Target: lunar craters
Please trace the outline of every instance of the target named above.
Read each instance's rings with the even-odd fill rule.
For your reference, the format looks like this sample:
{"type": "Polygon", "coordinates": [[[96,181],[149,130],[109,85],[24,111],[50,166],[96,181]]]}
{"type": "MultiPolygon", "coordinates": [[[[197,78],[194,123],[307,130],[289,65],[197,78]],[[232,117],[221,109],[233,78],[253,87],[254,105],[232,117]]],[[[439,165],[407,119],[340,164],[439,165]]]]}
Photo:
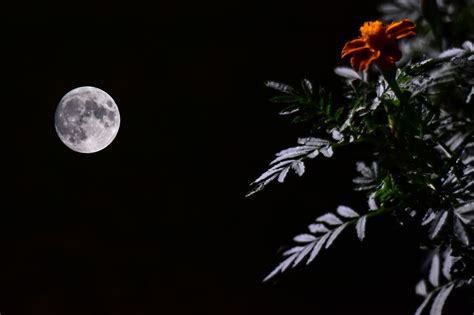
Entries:
{"type": "Polygon", "coordinates": [[[72,90],[64,96],[60,102],[56,111],[55,123],[57,132],[60,138],[67,146],[76,151],[84,153],[89,153],[96,152],[104,148],[113,141],[118,130],[120,122],[120,118],[117,106],[111,97],[106,93],[99,89],[91,87],[83,87],[72,90]]]}

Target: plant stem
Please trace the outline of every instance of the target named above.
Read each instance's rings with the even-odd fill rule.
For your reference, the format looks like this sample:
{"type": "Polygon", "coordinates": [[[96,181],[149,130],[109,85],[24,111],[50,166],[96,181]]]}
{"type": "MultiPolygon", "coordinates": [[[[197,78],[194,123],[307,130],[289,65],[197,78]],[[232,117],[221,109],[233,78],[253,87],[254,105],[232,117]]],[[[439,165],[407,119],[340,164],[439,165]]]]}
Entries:
{"type": "Polygon", "coordinates": [[[406,102],[406,98],[399,86],[397,81],[396,80],[396,68],[394,67],[395,68],[385,69],[380,69],[381,72],[384,78],[400,102],[400,104],[404,104],[406,102]]]}
{"type": "Polygon", "coordinates": [[[396,110],[396,114],[394,115],[392,110],[386,107],[389,122],[389,126],[392,133],[396,136],[399,132],[397,124],[401,110],[406,106],[407,100],[406,96],[400,88],[396,79],[396,68],[394,67],[389,69],[381,69],[379,68],[384,78],[395,95],[399,99],[399,103],[396,110]]]}
{"type": "MultiPolygon", "coordinates": [[[[395,208],[392,208],[382,207],[376,210],[372,211],[371,211],[364,215],[362,215],[367,217],[366,218],[376,217],[389,212],[393,210],[395,210],[395,208]]],[[[361,217],[358,217],[350,221],[348,221],[348,225],[355,225],[362,216],[361,217]]]]}

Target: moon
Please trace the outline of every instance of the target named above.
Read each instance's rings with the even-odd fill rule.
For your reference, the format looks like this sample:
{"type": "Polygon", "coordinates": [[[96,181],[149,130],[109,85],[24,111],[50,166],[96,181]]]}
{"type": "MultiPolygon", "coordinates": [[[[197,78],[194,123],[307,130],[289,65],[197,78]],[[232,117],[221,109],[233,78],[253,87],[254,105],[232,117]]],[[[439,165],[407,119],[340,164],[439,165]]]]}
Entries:
{"type": "Polygon", "coordinates": [[[55,114],[55,129],[61,141],[69,148],[77,152],[84,153],[95,153],[107,147],[115,138],[118,132],[120,124],[120,116],[118,108],[111,96],[104,91],[98,88],[87,86],[73,89],[63,96],[58,105],[55,114]]]}

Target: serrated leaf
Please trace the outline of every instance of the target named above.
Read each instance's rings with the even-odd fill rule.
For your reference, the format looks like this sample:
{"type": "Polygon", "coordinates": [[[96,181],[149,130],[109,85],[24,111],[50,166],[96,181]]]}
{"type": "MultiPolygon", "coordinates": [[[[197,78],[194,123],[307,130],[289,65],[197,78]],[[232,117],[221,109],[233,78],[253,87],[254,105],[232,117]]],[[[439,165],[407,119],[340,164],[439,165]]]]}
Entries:
{"type": "Polygon", "coordinates": [[[468,202],[457,208],[455,210],[456,213],[463,214],[474,211],[474,202],[468,202]]]}
{"type": "Polygon", "coordinates": [[[356,170],[364,177],[372,179],[374,176],[374,172],[363,162],[357,162],[356,165],[356,170]]]}
{"type": "Polygon", "coordinates": [[[284,168],[275,167],[270,169],[258,177],[253,183],[261,182],[262,181],[273,175],[277,175],[275,174],[278,173],[284,168]]]}
{"type": "Polygon", "coordinates": [[[331,233],[327,233],[318,240],[315,245],[308,259],[306,264],[308,264],[312,262],[316,257],[319,253],[322,248],[329,237],[331,233]]]}
{"type": "Polygon", "coordinates": [[[362,242],[365,237],[366,223],[367,218],[365,215],[361,217],[360,218],[357,222],[356,226],[356,230],[358,238],[359,238],[362,242]]]}
{"type": "Polygon", "coordinates": [[[450,247],[449,249],[445,251],[444,256],[442,271],[443,274],[446,279],[451,280],[451,269],[454,261],[454,257],[451,255],[452,251],[450,247]]]}
{"type": "Polygon", "coordinates": [[[310,234],[302,234],[295,236],[293,240],[296,242],[303,243],[311,242],[317,239],[316,238],[316,237],[310,234]]]}
{"type": "Polygon", "coordinates": [[[266,86],[274,89],[284,93],[290,94],[294,94],[294,88],[288,85],[281,83],[273,81],[266,81],[265,84],[266,86]]]}
{"type": "MultiPolygon", "coordinates": [[[[334,140],[339,141],[343,140],[343,138],[344,138],[342,133],[340,132],[335,128],[334,128],[330,131],[331,135],[331,136],[334,140]]],[[[341,108],[337,110],[339,111],[340,109],[343,109],[344,108],[341,108]]],[[[336,115],[337,117],[337,112],[336,115]]]]}
{"type": "Polygon", "coordinates": [[[463,222],[458,218],[460,217],[455,217],[454,220],[453,229],[454,227],[454,233],[458,240],[463,244],[467,246],[470,245],[470,238],[465,228],[463,222]]]}
{"type": "Polygon", "coordinates": [[[329,232],[329,229],[323,224],[312,224],[308,226],[308,230],[309,229],[311,233],[324,233],[329,232]]]}
{"type": "Polygon", "coordinates": [[[428,224],[433,221],[436,217],[436,216],[432,209],[429,209],[422,220],[422,226],[424,226],[428,224]]]}
{"type": "Polygon", "coordinates": [[[289,257],[282,262],[269,274],[264,278],[263,282],[265,282],[272,278],[277,274],[286,270],[296,258],[298,254],[297,253],[289,257]]]}
{"type": "Polygon", "coordinates": [[[319,150],[314,150],[314,151],[306,156],[310,159],[312,159],[319,155],[319,150]]]}
{"type": "Polygon", "coordinates": [[[445,224],[448,216],[448,210],[447,212],[446,210],[442,212],[435,226],[431,235],[432,240],[433,239],[436,238],[445,224]]]}
{"type": "Polygon", "coordinates": [[[450,284],[450,285],[441,289],[435,298],[431,307],[430,314],[431,315],[442,315],[442,311],[445,304],[446,300],[450,294],[454,286],[454,284],[450,284]]]}
{"type": "Polygon", "coordinates": [[[311,151],[315,149],[315,147],[310,145],[300,145],[302,146],[293,147],[282,150],[276,153],[276,156],[281,157],[288,158],[289,155],[297,154],[297,156],[306,154],[311,151]]]}
{"type": "Polygon", "coordinates": [[[326,157],[328,158],[332,157],[334,152],[333,151],[332,147],[330,146],[326,146],[328,147],[324,147],[319,150],[321,154],[322,154],[326,157]]]}
{"type": "Polygon", "coordinates": [[[466,98],[465,103],[468,104],[470,103],[472,98],[473,98],[474,94],[474,85],[471,89],[470,93],[468,94],[466,98]]]}
{"type": "Polygon", "coordinates": [[[357,177],[353,179],[353,183],[361,185],[365,184],[369,184],[373,183],[373,180],[369,178],[363,177],[357,177]]]}
{"type": "Polygon", "coordinates": [[[293,104],[295,105],[291,105],[285,108],[279,112],[279,115],[285,116],[286,115],[290,115],[299,111],[300,110],[300,106],[297,104],[293,104]]]}
{"type": "Polygon", "coordinates": [[[313,89],[312,84],[309,80],[305,79],[303,79],[301,83],[303,90],[306,96],[309,97],[313,94],[313,89]]]}
{"type": "Polygon", "coordinates": [[[291,162],[293,162],[295,158],[298,158],[305,155],[308,152],[298,152],[294,151],[294,152],[279,156],[270,162],[270,165],[272,165],[280,162],[286,160],[291,159],[290,163],[291,162]]]}
{"type": "Polygon", "coordinates": [[[463,49],[469,51],[474,52],[474,44],[470,41],[465,41],[462,45],[463,49]]]}
{"type": "Polygon", "coordinates": [[[376,87],[376,95],[380,103],[380,99],[383,94],[384,94],[387,89],[387,86],[385,81],[379,81],[376,87]]]}
{"type": "Polygon", "coordinates": [[[430,301],[432,296],[433,296],[433,292],[429,294],[428,295],[424,300],[421,305],[417,308],[415,315],[421,315],[426,307],[430,301]]]}
{"type": "Polygon", "coordinates": [[[424,280],[420,280],[422,281],[419,281],[415,288],[415,290],[416,294],[422,296],[426,296],[428,293],[426,283],[424,280]]]}
{"type": "MultiPolygon", "coordinates": [[[[303,155],[315,149],[314,148],[313,146],[302,145],[302,146],[288,148],[280,151],[275,155],[283,159],[287,159],[303,155]]],[[[272,164],[275,162],[273,161],[270,163],[272,164]]]]}
{"type": "Polygon", "coordinates": [[[283,183],[288,173],[290,168],[288,167],[287,167],[283,169],[279,175],[277,179],[277,180],[279,183],[283,183]]]}
{"type": "Polygon", "coordinates": [[[375,192],[371,194],[370,193],[368,200],[369,211],[374,211],[378,209],[378,207],[375,200],[375,192]]]}
{"type": "Polygon", "coordinates": [[[438,253],[435,253],[432,258],[430,270],[428,278],[431,284],[435,287],[437,287],[439,284],[440,264],[440,259],[438,253]]]}
{"type": "Polygon", "coordinates": [[[313,248],[315,245],[315,243],[311,243],[306,246],[305,247],[298,255],[293,264],[293,268],[294,267],[300,263],[309,253],[313,248]]]}
{"type": "Polygon", "coordinates": [[[374,161],[373,163],[372,161],[371,169],[374,175],[374,177],[377,177],[378,173],[378,164],[374,161]]]}
{"type": "Polygon", "coordinates": [[[330,141],[324,139],[312,137],[300,137],[302,138],[298,138],[297,143],[301,145],[307,145],[311,146],[320,147],[326,146],[330,144],[330,141]]]}
{"type": "Polygon", "coordinates": [[[292,254],[301,252],[301,250],[303,250],[305,246],[296,246],[286,251],[281,255],[283,256],[287,256],[292,255],[292,254]]]}
{"type": "Polygon", "coordinates": [[[336,212],[341,216],[347,218],[355,218],[360,216],[359,214],[352,209],[346,206],[342,205],[340,205],[339,207],[338,205],[336,212]]]}
{"type": "Polygon", "coordinates": [[[257,185],[257,186],[246,193],[245,196],[246,198],[251,196],[252,195],[260,191],[264,188],[263,185],[257,185]]]}
{"type": "Polygon", "coordinates": [[[347,227],[348,223],[344,223],[336,229],[331,233],[330,232],[330,236],[327,241],[325,247],[326,249],[330,247],[334,241],[346,227],[347,227]]]}
{"type": "Polygon", "coordinates": [[[304,174],[305,170],[305,164],[301,161],[296,161],[292,163],[292,167],[299,176],[302,176],[304,174]]]}
{"type": "Polygon", "coordinates": [[[383,3],[379,5],[378,10],[383,13],[386,14],[395,14],[399,13],[400,9],[400,7],[392,3],[383,3]]]}
{"type": "Polygon", "coordinates": [[[339,225],[343,223],[337,216],[331,213],[327,213],[321,216],[316,219],[316,222],[321,222],[326,223],[330,225],[339,225]]]}
{"type": "Polygon", "coordinates": [[[280,168],[278,169],[282,169],[285,166],[287,166],[293,162],[293,160],[286,160],[275,164],[272,164],[270,169],[269,170],[269,171],[275,169],[280,168]]]}
{"type": "Polygon", "coordinates": [[[465,52],[463,49],[456,48],[452,48],[447,50],[446,50],[441,53],[438,57],[439,58],[449,58],[460,55],[461,54],[465,52]]]}
{"type": "Polygon", "coordinates": [[[449,139],[445,144],[449,149],[452,152],[456,151],[456,150],[464,141],[467,136],[468,135],[462,132],[458,132],[449,139]]]}
{"type": "Polygon", "coordinates": [[[355,71],[352,69],[348,67],[336,67],[334,70],[335,74],[336,74],[346,79],[353,80],[360,80],[361,78],[359,74],[355,71]]]}
{"type": "Polygon", "coordinates": [[[255,185],[254,188],[249,191],[245,196],[248,197],[260,191],[267,185],[272,181],[279,175],[277,174],[275,174],[273,175],[261,182],[255,185]]]}

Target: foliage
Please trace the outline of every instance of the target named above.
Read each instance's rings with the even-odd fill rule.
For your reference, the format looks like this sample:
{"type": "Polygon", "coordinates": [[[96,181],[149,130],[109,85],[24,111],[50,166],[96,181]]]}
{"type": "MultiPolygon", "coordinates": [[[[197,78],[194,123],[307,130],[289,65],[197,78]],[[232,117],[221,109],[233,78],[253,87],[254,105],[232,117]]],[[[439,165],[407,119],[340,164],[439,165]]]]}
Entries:
{"type": "Polygon", "coordinates": [[[279,114],[290,117],[293,122],[308,125],[308,136],[298,139],[298,145],[277,153],[268,170],[253,182],[249,195],[261,190],[274,181],[283,182],[291,170],[301,177],[305,171],[305,164],[316,157],[330,158],[341,147],[357,149],[356,144],[364,144],[368,149],[370,158],[355,165],[359,175],[353,179],[354,189],[364,194],[367,199],[368,208],[358,212],[346,206],[339,206],[334,213],[323,214],[308,226],[308,231],[294,237],[295,246],[283,253],[283,260],[264,280],[268,281],[279,274],[304,262],[311,263],[322,250],[329,247],[346,228],[353,225],[360,240],[364,240],[366,227],[371,217],[390,214],[402,224],[408,222],[416,224],[425,236],[420,247],[429,250],[428,259],[430,267],[426,279],[421,280],[416,287],[416,293],[424,298],[416,314],[440,315],[450,294],[462,288],[474,292],[474,46],[470,40],[474,36],[468,27],[474,20],[474,1],[435,1],[398,0],[380,6],[386,20],[410,17],[418,22],[420,36],[403,48],[405,57],[391,79],[386,73],[359,73],[347,67],[337,67],[334,72],[343,78],[344,99],[336,105],[332,95],[321,88],[315,92],[309,80],[303,79],[299,88],[271,81],[265,84],[279,92],[271,101],[286,104],[279,114]],[[414,49],[414,41],[425,41],[421,51],[414,49]]]}

